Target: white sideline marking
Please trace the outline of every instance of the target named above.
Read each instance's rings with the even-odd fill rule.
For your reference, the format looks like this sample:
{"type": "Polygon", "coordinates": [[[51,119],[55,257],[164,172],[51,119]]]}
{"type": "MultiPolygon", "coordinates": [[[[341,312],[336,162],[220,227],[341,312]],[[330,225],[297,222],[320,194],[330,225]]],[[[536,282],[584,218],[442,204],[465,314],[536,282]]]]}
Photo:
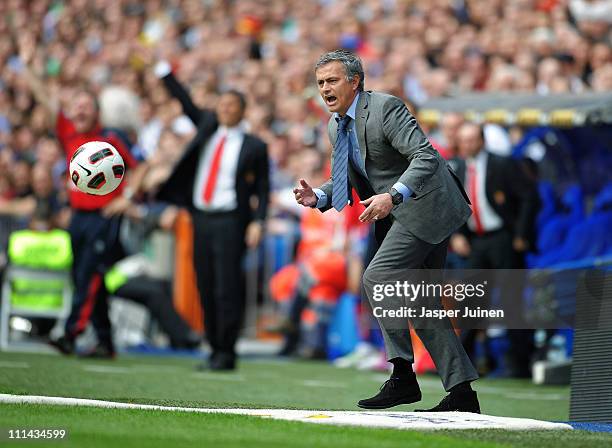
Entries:
{"type": "Polygon", "coordinates": [[[192,377],[203,379],[207,379],[217,381],[242,382],[246,379],[242,376],[229,373],[223,373],[201,372],[196,372],[192,374],[192,377]]]}
{"type": "Polygon", "coordinates": [[[337,382],[333,382],[316,380],[304,380],[299,382],[301,383],[299,384],[309,387],[320,387],[341,388],[345,388],[349,387],[346,384],[337,382]]]}
{"type": "Polygon", "coordinates": [[[115,373],[124,374],[133,373],[130,368],[110,366],[94,365],[82,365],[82,369],[89,372],[100,373],[115,373]]]}
{"type": "Polygon", "coordinates": [[[142,371],[151,371],[157,373],[161,371],[175,371],[183,368],[182,367],[173,365],[155,364],[135,364],[130,366],[130,368],[135,370],[142,371]]]}
{"type": "Polygon", "coordinates": [[[571,425],[529,419],[502,417],[457,412],[447,413],[425,413],[382,411],[339,411],[309,410],[259,409],[213,409],[163,406],[125,403],[86,399],[55,397],[0,394],[0,403],[84,406],[119,409],[132,409],[191,412],[200,413],[217,413],[245,415],[276,419],[314,423],[400,429],[415,430],[459,429],[494,429],[517,430],[565,430],[572,429],[571,425]]]}

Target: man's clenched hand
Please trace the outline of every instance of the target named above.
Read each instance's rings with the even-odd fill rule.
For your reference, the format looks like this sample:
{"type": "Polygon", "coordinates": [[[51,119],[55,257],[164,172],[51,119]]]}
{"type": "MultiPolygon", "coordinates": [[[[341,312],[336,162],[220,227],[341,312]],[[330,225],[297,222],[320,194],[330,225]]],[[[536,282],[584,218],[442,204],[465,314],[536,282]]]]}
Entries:
{"type": "Polygon", "coordinates": [[[384,194],[375,195],[367,199],[359,202],[367,207],[359,217],[360,222],[373,222],[387,217],[393,208],[392,198],[389,193],[382,193],[384,194]]]}

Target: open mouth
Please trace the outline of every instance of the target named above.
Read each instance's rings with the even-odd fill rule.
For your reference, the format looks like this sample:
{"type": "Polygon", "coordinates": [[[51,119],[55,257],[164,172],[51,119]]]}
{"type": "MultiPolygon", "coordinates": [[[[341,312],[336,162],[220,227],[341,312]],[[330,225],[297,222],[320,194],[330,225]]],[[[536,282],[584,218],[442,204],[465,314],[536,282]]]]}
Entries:
{"type": "Polygon", "coordinates": [[[332,95],[325,97],[325,101],[328,106],[333,106],[337,101],[337,97],[336,97],[332,95]]]}

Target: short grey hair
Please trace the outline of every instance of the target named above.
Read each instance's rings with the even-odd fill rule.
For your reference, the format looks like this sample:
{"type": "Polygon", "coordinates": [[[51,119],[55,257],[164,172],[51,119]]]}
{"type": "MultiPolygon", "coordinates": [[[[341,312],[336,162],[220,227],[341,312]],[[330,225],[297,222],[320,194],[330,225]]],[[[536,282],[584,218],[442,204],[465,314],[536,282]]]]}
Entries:
{"type": "Polygon", "coordinates": [[[320,56],[315,66],[315,72],[323,66],[335,61],[339,62],[344,66],[347,80],[351,82],[355,75],[359,75],[359,79],[358,91],[364,91],[364,81],[365,77],[363,67],[360,58],[348,50],[340,49],[328,52],[320,56]]]}

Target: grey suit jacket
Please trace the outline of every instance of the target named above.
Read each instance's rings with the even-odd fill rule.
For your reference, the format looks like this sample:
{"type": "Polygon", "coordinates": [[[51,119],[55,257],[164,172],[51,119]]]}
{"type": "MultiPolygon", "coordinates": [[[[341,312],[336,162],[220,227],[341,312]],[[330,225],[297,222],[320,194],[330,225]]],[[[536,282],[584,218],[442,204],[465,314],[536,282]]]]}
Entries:
{"type": "MultiPolygon", "coordinates": [[[[376,92],[361,92],[356,111],[356,133],[370,186],[350,168],[351,182],[362,200],[372,195],[388,192],[395,182],[401,182],[413,191],[413,197],[392,209],[391,215],[417,237],[431,244],[437,244],[445,239],[466,222],[471,213],[467,196],[461,184],[445,161],[432,146],[403,102],[398,97],[376,92]]],[[[328,201],[322,211],[331,208],[333,178],[318,187],[326,193],[328,201]]],[[[328,124],[329,139],[334,147],[337,137],[337,124],[332,115],[328,124]]],[[[335,150],[332,154],[332,167],[334,162],[335,150]]]]}

